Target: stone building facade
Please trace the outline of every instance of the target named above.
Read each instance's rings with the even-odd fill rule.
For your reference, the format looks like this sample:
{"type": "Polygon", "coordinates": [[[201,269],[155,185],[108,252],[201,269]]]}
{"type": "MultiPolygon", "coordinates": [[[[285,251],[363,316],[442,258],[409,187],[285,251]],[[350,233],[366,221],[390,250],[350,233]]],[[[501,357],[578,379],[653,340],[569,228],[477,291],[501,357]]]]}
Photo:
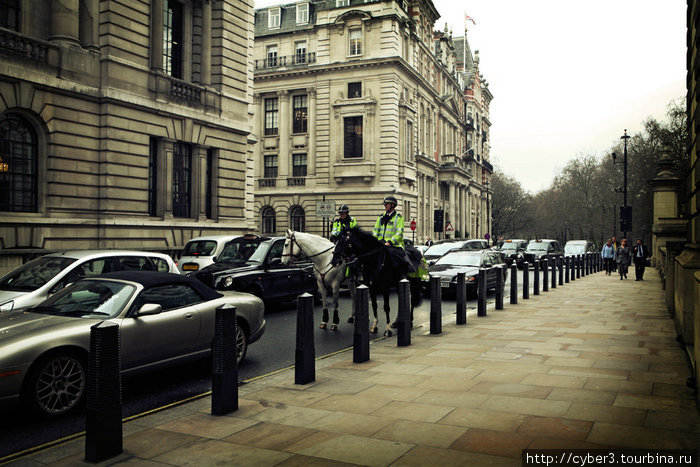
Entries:
{"type": "Polygon", "coordinates": [[[258,142],[255,148],[255,215],[263,233],[281,233],[287,228],[321,234],[328,232],[316,209],[319,202],[332,200],[337,207],[346,203],[362,228],[371,229],[378,215],[383,212],[382,201],[387,194],[395,196],[406,222],[405,238],[411,239],[410,220],[416,220],[415,242],[446,237],[482,237],[488,230],[487,187],[491,172],[488,138],[488,107],[492,95],[474,70],[472,57],[466,74],[459,71],[452,34],[433,30],[439,15],[431,0],[339,0],[303,1],[258,9],[255,13],[255,84],[253,133],[258,142]],[[477,100],[487,109],[478,113],[484,119],[477,129],[468,112],[477,100]],[[435,213],[442,211],[443,226],[434,231],[435,213]]]}
{"type": "Polygon", "coordinates": [[[251,139],[253,20],[253,0],[143,0],[126,2],[106,0],[3,0],[0,4],[0,176],[0,258],[6,269],[17,264],[23,254],[78,248],[132,248],[167,251],[181,247],[192,235],[253,231],[253,143],[251,139]]]}

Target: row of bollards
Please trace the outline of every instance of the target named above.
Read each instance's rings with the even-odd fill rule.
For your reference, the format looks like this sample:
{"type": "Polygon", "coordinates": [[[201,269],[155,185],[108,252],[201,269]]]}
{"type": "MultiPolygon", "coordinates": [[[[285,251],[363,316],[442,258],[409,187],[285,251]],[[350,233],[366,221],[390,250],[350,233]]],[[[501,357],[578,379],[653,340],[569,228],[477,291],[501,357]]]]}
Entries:
{"type": "MultiPolygon", "coordinates": [[[[85,452],[85,461],[96,463],[114,457],[122,452],[122,427],[121,372],[119,329],[117,324],[105,321],[91,327],[90,350],[88,362],[85,452]]],[[[237,328],[235,307],[226,305],[216,309],[212,362],[212,415],[223,415],[238,409],[237,328]]],[[[313,312],[313,296],[307,293],[299,296],[297,306],[297,333],[295,356],[295,384],[307,384],[315,380],[315,358],[313,312]]],[[[588,254],[551,259],[551,288],[602,270],[602,260],[598,254],[588,254]]],[[[353,303],[354,319],[353,348],[353,363],[362,363],[370,360],[369,337],[369,289],[365,286],[358,286],[353,303]]],[[[486,316],[486,293],[489,274],[495,274],[495,309],[503,309],[505,269],[500,267],[479,270],[477,317],[486,316]]],[[[411,346],[410,297],[409,281],[403,280],[399,285],[399,309],[397,321],[397,346],[411,346]]],[[[440,334],[442,330],[441,282],[439,277],[431,277],[430,334],[440,334]]],[[[534,279],[533,294],[548,290],[550,269],[548,259],[533,262],[534,279]]],[[[467,325],[466,300],[466,276],[462,273],[457,276],[457,294],[456,325],[467,325]]],[[[511,278],[510,304],[518,304],[517,265],[510,268],[511,278]]],[[[526,261],[523,265],[523,299],[530,299],[529,280],[530,266],[526,261]]]]}

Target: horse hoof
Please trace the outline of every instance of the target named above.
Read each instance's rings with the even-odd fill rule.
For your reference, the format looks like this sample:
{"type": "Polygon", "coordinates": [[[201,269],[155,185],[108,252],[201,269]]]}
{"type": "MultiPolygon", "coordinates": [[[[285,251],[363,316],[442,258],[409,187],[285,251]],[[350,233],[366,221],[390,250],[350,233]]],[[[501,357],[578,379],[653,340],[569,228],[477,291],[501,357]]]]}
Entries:
{"type": "Polygon", "coordinates": [[[347,320],[347,323],[354,323],[354,319],[353,317],[349,317],[347,320]]]}
{"type": "Polygon", "coordinates": [[[332,331],[336,331],[338,330],[338,326],[337,324],[333,324],[330,326],[330,330],[332,331]]]}
{"type": "Polygon", "coordinates": [[[390,328],[396,329],[398,328],[398,324],[397,321],[393,321],[395,322],[392,322],[390,326],[392,327],[390,328]]]}
{"type": "Polygon", "coordinates": [[[370,333],[375,334],[377,333],[377,328],[378,327],[374,326],[370,328],[370,333]]]}
{"type": "Polygon", "coordinates": [[[384,337],[391,337],[393,334],[391,330],[387,329],[384,333],[384,337]]]}
{"type": "Polygon", "coordinates": [[[324,322],[322,322],[319,327],[321,329],[325,329],[327,328],[327,324],[324,322]]]}

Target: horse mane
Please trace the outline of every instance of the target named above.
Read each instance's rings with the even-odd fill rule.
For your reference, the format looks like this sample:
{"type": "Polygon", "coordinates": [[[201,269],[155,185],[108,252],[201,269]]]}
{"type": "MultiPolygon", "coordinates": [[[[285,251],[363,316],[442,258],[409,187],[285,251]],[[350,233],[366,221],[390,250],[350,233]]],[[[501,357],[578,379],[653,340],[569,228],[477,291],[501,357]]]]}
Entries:
{"type": "Polygon", "coordinates": [[[297,231],[293,231],[294,235],[299,238],[307,238],[315,251],[311,252],[304,252],[308,255],[312,255],[333,247],[334,246],[332,242],[324,237],[314,234],[303,232],[297,231]]]}
{"type": "Polygon", "coordinates": [[[377,246],[381,246],[382,242],[375,237],[373,233],[364,230],[359,227],[352,228],[350,231],[353,235],[357,237],[357,240],[363,243],[368,242],[372,244],[377,246]]]}

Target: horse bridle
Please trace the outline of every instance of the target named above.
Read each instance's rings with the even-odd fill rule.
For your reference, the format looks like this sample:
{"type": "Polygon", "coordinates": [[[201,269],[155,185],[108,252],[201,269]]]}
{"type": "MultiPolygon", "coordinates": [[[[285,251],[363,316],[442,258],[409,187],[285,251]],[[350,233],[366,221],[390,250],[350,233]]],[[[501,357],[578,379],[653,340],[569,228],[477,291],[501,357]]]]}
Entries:
{"type": "MultiPolygon", "coordinates": [[[[298,254],[293,254],[293,246],[296,245],[299,249],[299,254],[303,253],[303,250],[301,246],[298,242],[295,237],[295,232],[292,232],[291,236],[287,237],[290,239],[290,252],[287,254],[283,254],[280,256],[284,257],[288,256],[292,258],[298,259],[298,254]]],[[[334,266],[329,262],[330,269],[329,267],[324,273],[313,265],[314,269],[321,275],[322,280],[324,280],[325,276],[334,266]]],[[[323,254],[329,251],[335,247],[334,245],[322,251],[312,255],[307,255],[307,258],[312,258],[323,254]]]]}

